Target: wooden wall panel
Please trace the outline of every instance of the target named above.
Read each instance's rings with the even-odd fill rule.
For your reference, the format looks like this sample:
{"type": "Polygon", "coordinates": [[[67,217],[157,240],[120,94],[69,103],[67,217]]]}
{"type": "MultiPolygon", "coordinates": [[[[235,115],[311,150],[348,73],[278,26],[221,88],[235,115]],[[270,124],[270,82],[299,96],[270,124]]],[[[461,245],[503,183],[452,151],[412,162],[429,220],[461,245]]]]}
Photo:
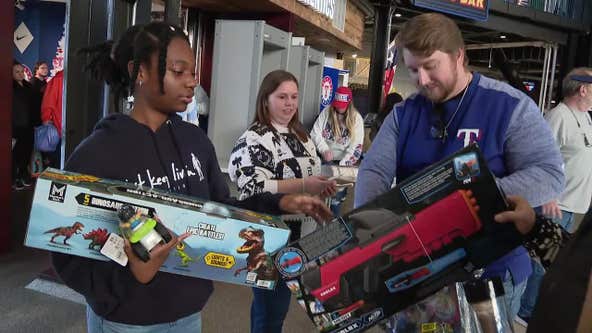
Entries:
{"type": "MultiPolygon", "coordinates": [[[[330,37],[337,38],[341,42],[345,43],[346,49],[361,49],[362,45],[362,38],[364,26],[364,14],[349,0],[347,4],[345,23],[345,28],[343,32],[334,27],[331,20],[325,16],[315,12],[306,6],[295,0],[269,0],[270,2],[291,12],[300,20],[310,24],[313,27],[309,27],[305,24],[296,25],[304,28],[300,32],[297,27],[295,32],[305,36],[310,39],[315,37],[320,29],[328,32],[330,37]],[[312,34],[309,32],[317,30],[317,32],[312,34]]],[[[333,49],[340,44],[332,45],[316,40],[311,44],[326,44],[327,48],[333,49]]],[[[324,33],[321,38],[325,38],[324,33]]]]}
{"type": "Polygon", "coordinates": [[[364,26],[364,14],[349,0],[347,4],[344,32],[339,30],[333,26],[330,19],[295,0],[227,0],[223,1],[215,0],[183,0],[183,6],[194,7],[206,11],[221,13],[284,13],[288,12],[294,14],[294,33],[299,36],[303,36],[310,40],[309,44],[324,50],[358,50],[362,48],[362,42],[364,26]]]}
{"type": "Polygon", "coordinates": [[[11,167],[12,160],[11,151],[11,147],[12,85],[12,65],[13,59],[11,55],[14,45],[13,41],[14,19],[14,1],[0,1],[0,45],[5,45],[5,51],[3,56],[0,56],[0,83],[0,254],[7,252],[11,244],[10,238],[12,234],[11,227],[12,223],[11,214],[11,188],[12,184],[11,167]]]}

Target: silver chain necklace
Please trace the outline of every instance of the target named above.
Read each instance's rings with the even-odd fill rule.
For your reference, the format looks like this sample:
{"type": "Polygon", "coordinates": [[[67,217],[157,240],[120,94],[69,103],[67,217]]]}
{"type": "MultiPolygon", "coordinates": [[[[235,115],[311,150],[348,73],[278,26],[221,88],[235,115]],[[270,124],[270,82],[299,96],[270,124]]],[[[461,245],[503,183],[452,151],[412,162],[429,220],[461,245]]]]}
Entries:
{"type": "MultiPolygon", "coordinates": [[[[469,82],[466,86],[464,90],[461,98],[458,105],[457,105],[456,109],[448,121],[444,126],[445,127],[437,129],[439,128],[432,127],[432,134],[435,138],[440,139],[441,139],[443,143],[447,140],[448,134],[448,129],[455,117],[458,112],[459,111],[470,84],[470,79],[469,82]]],[[[432,109],[434,106],[432,101],[432,103],[432,109]]]]}

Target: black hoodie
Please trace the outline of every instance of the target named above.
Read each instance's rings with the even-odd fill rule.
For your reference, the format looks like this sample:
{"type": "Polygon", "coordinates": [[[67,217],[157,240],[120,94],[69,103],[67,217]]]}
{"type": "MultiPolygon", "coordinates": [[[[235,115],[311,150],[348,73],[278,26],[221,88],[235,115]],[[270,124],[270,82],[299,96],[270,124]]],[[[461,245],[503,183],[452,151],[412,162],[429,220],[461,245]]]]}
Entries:
{"type": "MultiPolygon", "coordinates": [[[[219,167],[212,143],[201,129],[183,121],[176,115],[172,116],[155,132],[126,115],[115,114],[107,117],[97,124],[92,134],[78,146],[66,164],[66,170],[129,182],[148,187],[153,187],[224,203],[257,211],[278,214],[278,205],[281,195],[267,193],[242,201],[229,198],[229,190],[219,167]]],[[[160,272],[147,284],[141,284],[134,277],[128,267],[123,267],[112,261],[103,262],[75,256],[51,253],[54,268],[65,284],[83,295],[94,312],[108,320],[135,325],[147,325],[170,322],[200,311],[213,291],[212,281],[160,272]]]]}
{"type": "Polygon", "coordinates": [[[17,81],[13,80],[13,89],[12,112],[12,127],[13,131],[20,130],[27,130],[32,131],[34,125],[36,126],[39,124],[34,124],[35,119],[40,117],[40,109],[34,109],[34,104],[32,103],[33,93],[31,86],[27,81],[23,80],[22,85],[18,84],[17,81]],[[36,118],[34,113],[38,113],[36,118]]]}

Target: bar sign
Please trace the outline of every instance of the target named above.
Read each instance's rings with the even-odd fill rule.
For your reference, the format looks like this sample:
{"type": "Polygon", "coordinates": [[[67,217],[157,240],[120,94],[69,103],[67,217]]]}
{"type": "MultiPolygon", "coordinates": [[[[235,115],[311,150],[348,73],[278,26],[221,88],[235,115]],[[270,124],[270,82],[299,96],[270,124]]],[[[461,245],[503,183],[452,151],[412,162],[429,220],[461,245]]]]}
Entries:
{"type": "Polygon", "coordinates": [[[463,17],[479,21],[486,21],[488,18],[489,0],[414,0],[414,5],[420,7],[437,11],[463,17]]]}

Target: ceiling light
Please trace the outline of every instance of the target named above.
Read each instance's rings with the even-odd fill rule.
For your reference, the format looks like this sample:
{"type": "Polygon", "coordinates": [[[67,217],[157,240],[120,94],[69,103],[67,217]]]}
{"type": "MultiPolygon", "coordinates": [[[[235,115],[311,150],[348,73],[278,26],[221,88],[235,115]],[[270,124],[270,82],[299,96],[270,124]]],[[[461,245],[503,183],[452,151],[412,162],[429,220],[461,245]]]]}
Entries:
{"type": "Polygon", "coordinates": [[[356,57],[357,59],[357,54],[352,54],[351,57],[355,59],[356,57]]]}
{"type": "Polygon", "coordinates": [[[394,16],[398,18],[402,16],[403,15],[399,13],[395,13],[395,15],[394,16]]]}

